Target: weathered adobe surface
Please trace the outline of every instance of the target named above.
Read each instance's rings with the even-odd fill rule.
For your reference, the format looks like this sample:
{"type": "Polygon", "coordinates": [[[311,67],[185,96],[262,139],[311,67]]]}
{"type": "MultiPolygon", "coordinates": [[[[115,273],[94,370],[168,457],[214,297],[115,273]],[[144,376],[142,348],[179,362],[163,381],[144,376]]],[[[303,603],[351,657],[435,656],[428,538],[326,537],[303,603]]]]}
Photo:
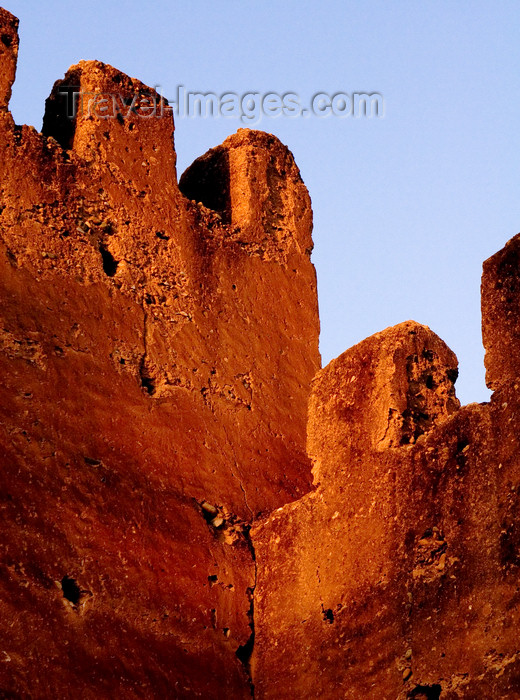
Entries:
{"type": "Polygon", "coordinates": [[[385,330],[345,352],[316,375],[310,397],[308,439],[316,489],[298,501],[282,507],[254,527],[251,533],[257,557],[257,584],[255,594],[255,646],[252,663],[257,698],[440,699],[520,698],[520,522],[520,407],[515,339],[519,322],[520,234],[485,264],[483,280],[483,321],[488,385],[496,390],[489,404],[459,406],[453,391],[457,358],[431,330],[411,322],[385,330]]]}
{"type": "Polygon", "coordinates": [[[47,102],[43,133],[15,125],[7,109],[18,50],[17,20],[0,9],[1,296],[0,359],[3,387],[0,397],[1,459],[0,696],[13,698],[192,697],[322,698],[443,700],[520,697],[519,355],[520,235],[484,264],[482,291],[487,383],[495,391],[489,404],[460,407],[454,392],[458,361],[449,349],[430,329],[410,321],[366,339],[319,371],[318,326],[309,198],[290,153],[271,135],[242,130],[196,161],[176,184],[172,118],[165,105],[161,118],[100,119],[80,111],[74,121],[65,120],[60,88],[79,85],[84,92],[158,98],[148,87],[99,62],[83,62],[69,70],[47,102]]]}
{"type": "Polygon", "coordinates": [[[81,62],[56,84],[46,106],[43,133],[14,123],[8,109],[18,46],[17,19],[0,10],[0,279],[1,291],[0,358],[2,385],[0,404],[1,475],[0,694],[4,697],[65,698],[134,697],[250,697],[247,663],[251,636],[251,598],[255,583],[255,565],[247,531],[252,520],[307,492],[311,484],[310,462],[305,453],[306,409],[311,379],[319,367],[316,282],[310,258],[312,217],[309,197],[290,152],[273,136],[242,129],[219,148],[229,165],[212,188],[192,201],[180,191],[176,178],[172,114],[164,104],[162,117],[101,118],[83,108],[72,122],[63,118],[66,103],[59,90],[70,84],[87,93],[158,98],[152,90],[101,62],[81,62]],[[207,208],[205,198],[223,201],[219,189],[232,195],[221,207],[207,208]]]}

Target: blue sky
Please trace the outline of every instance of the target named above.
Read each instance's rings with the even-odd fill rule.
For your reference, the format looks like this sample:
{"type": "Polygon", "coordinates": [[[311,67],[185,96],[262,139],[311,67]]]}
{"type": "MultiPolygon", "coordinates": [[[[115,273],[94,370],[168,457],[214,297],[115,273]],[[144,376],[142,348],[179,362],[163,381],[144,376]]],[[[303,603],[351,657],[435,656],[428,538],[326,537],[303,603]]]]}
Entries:
{"type": "MultiPolygon", "coordinates": [[[[107,0],[81,3],[53,0],[43,3],[4,0],[3,6],[20,18],[21,44],[17,80],[11,105],[16,122],[41,127],[44,103],[54,81],[80,59],[100,59],[151,85],[159,85],[165,97],[173,97],[179,84],[194,92],[295,92],[306,102],[317,92],[379,92],[385,99],[384,119],[263,117],[254,127],[276,134],[293,152],[313,201],[315,249],[312,257],[318,272],[321,325],[321,350],[324,364],[358,341],[390,325],[409,319],[430,325],[457,354],[461,365],[457,393],[463,403],[486,400],[480,327],[480,279],[482,262],[520,230],[520,40],[520,3],[511,1],[420,1],[324,0],[320,2],[229,0],[149,3],[107,0]]],[[[175,120],[179,175],[197,157],[243,125],[238,118],[185,118],[175,120]]]]}

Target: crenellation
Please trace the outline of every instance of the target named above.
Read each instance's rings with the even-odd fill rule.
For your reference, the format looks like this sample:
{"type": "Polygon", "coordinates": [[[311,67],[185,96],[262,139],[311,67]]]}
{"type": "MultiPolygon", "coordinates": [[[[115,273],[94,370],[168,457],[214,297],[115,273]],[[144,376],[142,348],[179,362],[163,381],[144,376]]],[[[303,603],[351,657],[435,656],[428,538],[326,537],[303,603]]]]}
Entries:
{"type": "Polygon", "coordinates": [[[519,698],[520,450],[519,235],[484,263],[482,289],[483,331],[490,402],[461,407],[455,393],[457,357],[430,328],[410,320],[366,338],[320,369],[318,303],[312,253],[311,200],[291,152],[273,135],[243,128],[196,160],[177,182],[173,114],[158,92],[98,61],[81,61],[56,82],[47,101],[43,129],[15,125],[8,109],[18,50],[17,19],[0,8],[0,488],[2,539],[0,546],[0,697],[240,698],[438,700],[519,698]]]}
{"type": "Polygon", "coordinates": [[[18,19],[4,9],[0,7],[0,116],[8,110],[12,87],[15,79],[19,43],[18,32],[18,19]]]}

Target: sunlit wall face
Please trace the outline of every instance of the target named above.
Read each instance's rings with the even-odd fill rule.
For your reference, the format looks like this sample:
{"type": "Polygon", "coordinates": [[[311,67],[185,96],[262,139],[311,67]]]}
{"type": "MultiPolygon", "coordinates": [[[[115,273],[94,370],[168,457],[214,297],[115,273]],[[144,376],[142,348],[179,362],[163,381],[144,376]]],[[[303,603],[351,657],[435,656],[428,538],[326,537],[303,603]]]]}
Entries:
{"type": "Polygon", "coordinates": [[[307,114],[279,113],[271,100],[271,115],[249,103],[250,120],[241,113],[176,116],[176,141],[179,174],[198,156],[240,127],[253,126],[276,134],[292,149],[314,203],[314,260],[318,273],[322,330],[321,347],[324,363],[361,339],[385,327],[412,318],[431,327],[457,352],[461,368],[457,389],[463,403],[486,399],[480,330],[479,286],[482,262],[520,230],[519,177],[518,83],[519,47],[516,35],[520,11],[516,2],[432,3],[391,2],[258,2],[124,3],[94,1],[72,5],[64,0],[33,4],[12,0],[3,4],[21,19],[21,42],[18,72],[11,105],[16,121],[41,126],[44,102],[54,81],[79,59],[94,58],[110,63],[175,99],[180,85],[188,92],[223,94],[297,95],[307,114]],[[384,100],[383,118],[356,118],[351,114],[314,114],[310,108],[315,94],[351,96],[355,93],[378,93],[384,100]]]}

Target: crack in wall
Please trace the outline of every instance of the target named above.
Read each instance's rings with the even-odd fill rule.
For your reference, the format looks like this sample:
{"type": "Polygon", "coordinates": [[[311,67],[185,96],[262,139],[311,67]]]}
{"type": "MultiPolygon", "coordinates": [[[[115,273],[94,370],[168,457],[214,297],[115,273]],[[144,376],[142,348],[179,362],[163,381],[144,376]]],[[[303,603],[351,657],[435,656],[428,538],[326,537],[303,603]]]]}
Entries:
{"type": "MultiPolygon", "coordinates": [[[[232,476],[238,481],[239,485],[244,497],[244,501],[245,505],[249,512],[252,520],[254,519],[254,515],[252,510],[249,504],[247,499],[247,495],[240,478],[236,476],[236,474],[231,469],[232,476]]],[[[238,465],[236,461],[234,466],[238,468],[238,465]]]]}
{"type": "Polygon", "coordinates": [[[247,589],[247,593],[250,602],[250,606],[247,614],[249,619],[249,626],[251,630],[250,636],[246,643],[238,647],[235,653],[237,657],[244,667],[250,687],[251,693],[251,697],[255,699],[255,687],[253,678],[254,674],[254,670],[252,666],[252,656],[254,651],[255,637],[254,598],[257,582],[257,566],[255,549],[250,534],[250,528],[245,528],[243,534],[251,553],[254,565],[254,581],[252,586],[247,589]]]}
{"type": "MultiPolygon", "coordinates": [[[[253,511],[249,505],[247,498],[247,494],[243,485],[234,444],[232,440],[229,439],[227,428],[225,427],[224,431],[233,456],[234,466],[238,473],[238,477],[232,467],[230,470],[232,477],[237,480],[244,497],[244,503],[251,516],[251,521],[255,520],[253,511]]],[[[251,543],[250,548],[254,552],[251,543]]]]}
{"type": "MultiPolygon", "coordinates": [[[[247,640],[236,649],[235,653],[238,659],[242,664],[246,673],[251,692],[251,697],[255,698],[255,689],[253,679],[253,671],[251,661],[254,649],[255,635],[254,608],[254,598],[257,582],[257,568],[255,548],[250,534],[251,526],[249,522],[241,520],[234,514],[229,512],[225,506],[213,504],[206,500],[200,501],[193,499],[195,505],[206,522],[210,530],[217,539],[224,544],[232,545],[240,539],[246,544],[250,554],[254,569],[253,580],[252,584],[246,588],[245,593],[250,605],[246,613],[251,632],[247,640]]],[[[208,579],[210,587],[219,583],[217,575],[209,575],[208,579]]]]}
{"type": "Polygon", "coordinates": [[[144,316],[143,325],[143,347],[144,349],[142,358],[139,367],[139,375],[142,388],[146,390],[149,395],[153,395],[155,391],[155,382],[148,367],[147,360],[148,362],[148,313],[143,304],[143,312],[144,316]]]}

